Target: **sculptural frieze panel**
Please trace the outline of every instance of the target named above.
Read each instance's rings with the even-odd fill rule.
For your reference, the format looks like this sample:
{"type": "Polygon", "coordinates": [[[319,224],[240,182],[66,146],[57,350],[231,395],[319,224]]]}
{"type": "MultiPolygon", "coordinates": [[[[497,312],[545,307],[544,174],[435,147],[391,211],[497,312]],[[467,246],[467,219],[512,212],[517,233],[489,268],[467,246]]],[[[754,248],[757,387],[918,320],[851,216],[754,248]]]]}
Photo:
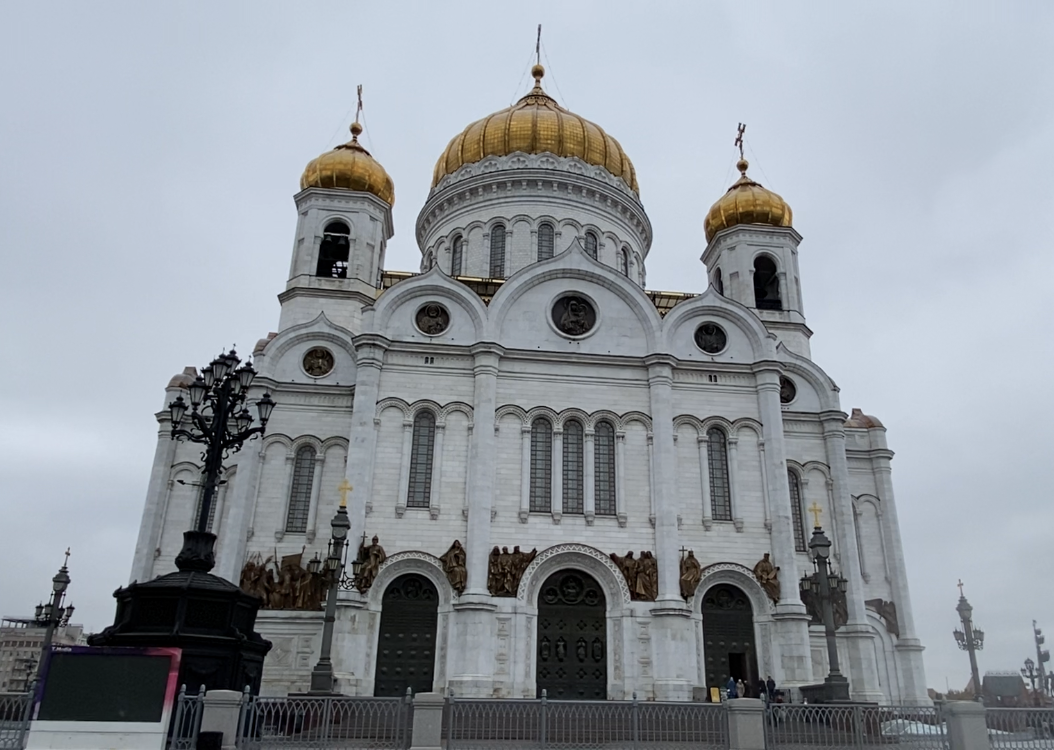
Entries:
{"type": "Polygon", "coordinates": [[[466,585],[467,573],[467,559],[465,549],[459,540],[455,540],[447,552],[439,558],[446,576],[452,587],[459,595],[463,593],[466,585]]]}
{"type": "Polygon", "coordinates": [[[643,601],[655,601],[658,593],[658,584],[657,561],[651,551],[640,551],[640,558],[634,558],[634,552],[630,551],[623,557],[611,552],[610,557],[622,573],[629,589],[632,600],[643,601]]]}
{"type": "Polygon", "coordinates": [[[312,611],[321,609],[325,591],[325,584],[322,574],[309,572],[302,564],[303,551],[297,554],[282,556],[276,565],[277,553],[264,559],[260,553],[255,553],[247,559],[240,576],[240,589],[263,600],[262,609],[272,609],[312,611]]]}
{"type": "Polygon", "coordinates": [[[509,552],[507,546],[499,549],[496,545],[490,554],[488,568],[488,589],[493,596],[509,597],[516,596],[520,580],[525,570],[538,554],[537,549],[527,552],[522,552],[519,546],[515,546],[513,551],[509,552]]]}
{"type": "Polygon", "coordinates": [[[781,588],[778,576],[780,568],[772,563],[770,559],[770,553],[765,553],[762,559],[753,567],[753,574],[756,579],[773,603],[778,603],[780,598],[781,588]]]}
{"type": "Polygon", "coordinates": [[[883,619],[887,632],[899,638],[900,636],[896,605],[893,601],[878,599],[865,600],[865,606],[875,612],[883,619]]]}

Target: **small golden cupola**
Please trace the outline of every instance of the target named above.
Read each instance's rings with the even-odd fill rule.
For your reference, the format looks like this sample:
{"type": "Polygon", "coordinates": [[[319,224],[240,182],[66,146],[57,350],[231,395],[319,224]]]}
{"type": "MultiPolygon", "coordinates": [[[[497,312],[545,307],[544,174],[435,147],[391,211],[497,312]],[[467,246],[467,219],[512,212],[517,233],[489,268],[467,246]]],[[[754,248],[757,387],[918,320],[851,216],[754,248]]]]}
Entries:
{"type": "Polygon", "coordinates": [[[363,129],[357,118],[350,128],[352,140],[314,158],[306,167],[300,181],[301,190],[313,187],[331,189],[340,189],[371,193],[393,207],[395,198],[393,181],[386,171],[357,140],[363,129]]]}
{"type": "Polygon", "coordinates": [[[619,142],[596,124],[562,107],[542,89],[541,82],[546,70],[540,63],[532,67],[535,86],[515,104],[472,123],[452,139],[436,163],[432,184],[433,189],[445,175],[452,174],[464,165],[478,162],[489,156],[504,156],[519,152],[530,154],[551,153],[559,157],[576,157],[588,164],[601,167],[622,180],[633,192],[640,194],[634,167],[619,142]]]}
{"type": "Polygon", "coordinates": [[[708,242],[721,230],[741,224],[756,224],[780,227],[792,227],[792,212],[790,207],[780,195],[765,188],[747,175],[749,163],[741,156],[736,166],[742,175],[710,209],[704,221],[705,236],[708,242]]]}

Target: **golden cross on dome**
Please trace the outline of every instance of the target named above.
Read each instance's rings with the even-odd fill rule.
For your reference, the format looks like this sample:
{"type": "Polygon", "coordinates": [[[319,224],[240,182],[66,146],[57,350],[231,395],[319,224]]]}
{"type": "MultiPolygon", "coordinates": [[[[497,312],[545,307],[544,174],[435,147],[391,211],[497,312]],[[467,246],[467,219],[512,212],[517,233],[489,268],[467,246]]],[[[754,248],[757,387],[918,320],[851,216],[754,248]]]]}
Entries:
{"type": "Polygon", "coordinates": [[[962,597],[963,595],[963,587],[964,585],[960,578],[958,582],[957,586],[960,592],[960,596],[962,597]]]}
{"type": "Polygon", "coordinates": [[[813,515],[814,519],[814,528],[820,528],[821,524],[820,521],[820,517],[822,514],[822,510],[818,504],[814,501],[812,505],[807,509],[813,515]]]}
{"type": "Polygon", "coordinates": [[[358,122],[360,118],[363,109],[362,92],[363,87],[360,83],[357,87],[357,106],[356,111],[355,122],[358,122]]]}
{"type": "Polygon", "coordinates": [[[69,546],[65,552],[65,559],[63,564],[63,568],[67,566],[69,557],[71,553],[71,550],[69,546]]]}
{"type": "Polygon", "coordinates": [[[353,489],[346,476],[337,488],[340,493],[341,497],[340,507],[345,508],[347,505],[347,493],[353,489]]]}
{"type": "Polygon", "coordinates": [[[536,47],[536,64],[540,65],[540,39],[542,30],[542,26],[540,23],[537,30],[536,47]]]}
{"type": "Polygon", "coordinates": [[[743,140],[743,136],[747,125],[743,123],[738,123],[737,135],[734,144],[739,150],[741,159],[744,159],[743,140]]]}

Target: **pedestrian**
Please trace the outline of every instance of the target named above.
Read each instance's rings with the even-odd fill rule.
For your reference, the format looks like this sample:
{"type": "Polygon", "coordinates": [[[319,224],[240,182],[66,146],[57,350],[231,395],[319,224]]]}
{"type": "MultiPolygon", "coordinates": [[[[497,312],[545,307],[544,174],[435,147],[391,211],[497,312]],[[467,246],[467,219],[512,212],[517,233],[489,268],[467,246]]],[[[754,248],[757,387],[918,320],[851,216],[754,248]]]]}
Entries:
{"type": "Polygon", "coordinates": [[[737,697],[746,697],[746,689],[745,684],[741,678],[736,683],[737,697]]]}
{"type": "Polygon", "coordinates": [[[769,675],[766,680],[765,685],[766,692],[768,696],[769,701],[773,701],[775,697],[776,689],[776,684],[771,675],[769,675]]]}
{"type": "Polygon", "coordinates": [[[756,697],[763,700],[767,699],[767,693],[765,680],[759,677],[756,682],[755,689],[756,697]]]}
{"type": "Polygon", "coordinates": [[[726,695],[727,699],[732,699],[737,698],[737,687],[736,682],[734,677],[730,676],[726,685],[726,695]]]}

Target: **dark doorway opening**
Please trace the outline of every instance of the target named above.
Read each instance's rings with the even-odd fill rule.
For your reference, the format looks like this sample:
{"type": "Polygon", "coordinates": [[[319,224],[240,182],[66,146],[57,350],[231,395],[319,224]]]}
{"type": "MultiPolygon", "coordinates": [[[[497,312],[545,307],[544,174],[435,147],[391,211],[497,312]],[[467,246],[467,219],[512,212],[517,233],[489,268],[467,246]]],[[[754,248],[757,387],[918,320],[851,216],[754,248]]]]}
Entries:
{"type": "Polygon", "coordinates": [[[758,677],[752,607],[747,597],[741,589],[727,584],[721,584],[708,590],[704,596],[702,607],[706,683],[708,687],[724,688],[730,676],[745,683],[748,696],[753,696],[758,677]]]}
{"type": "Polygon", "coordinates": [[[561,571],[550,576],[541,587],[538,605],[537,692],[539,698],[544,688],[548,698],[563,700],[607,700],[607,679],[606,606],[603,591],[593,577],[579,571],[561,571]]]}
{"type": "Polygon", "coordinates": [[[416,574],[408,574],[395,579],[383,594],[375,678],[375,696],[403,696],[410,687],[414,694],[432,691],[435,662],[435,647],[438,613],[438,595],[435,587],[426,577],[416,574]]]}

